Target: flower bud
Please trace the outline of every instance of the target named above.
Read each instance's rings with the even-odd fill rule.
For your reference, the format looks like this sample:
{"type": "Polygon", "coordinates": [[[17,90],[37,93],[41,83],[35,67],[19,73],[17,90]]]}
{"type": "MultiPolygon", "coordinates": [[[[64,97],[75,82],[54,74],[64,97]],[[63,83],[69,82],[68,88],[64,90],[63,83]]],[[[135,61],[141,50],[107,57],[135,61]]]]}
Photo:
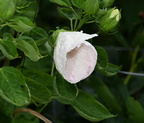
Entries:
{"type": "Polygon", "coordinates": [[[97,52],[93,46],[88,42],[86,40],[90,39],[96,36],[97,36],[97,34],[93,34],[91,35],[81,32],[60,32],[58,36],[56,41],[56,45],[54,51],[54,59],[56,68],[59,72],[68,82],[72,83],[76,83],[88,77],[93,71],[95,67],[97,60],[97,52]]]}
{"type": "Polygon", "coordinates": [[[114,2],[114,0],[102,0],[100,4],[102,7],[110,7],[114,2]]]}
{"type": "Polygon", "coordinates": [[[9,19],[14,15],[15,9],[15,5],[13,0],[0,0],[0,18],[1,22],[5,22],[4,21],[9,19]]]}
{"type": "Polygon", "coordinates": [[[112,9],[108,10],[108,12],[101,18],[100,23],[100,29],[103,31],[107,32],[113,30],[118,24],[121,18],[121,14],[119,10],[117,9],[112,9]]]}
{"type": "Polygon", "coordinates": [[[52,33],[50,40],[53,42],[51,42],[54,46],[56,42],[56,40],[57,38],[59,33],[61,32],[65,32],[67,30],[61,29],[57,29],[57,30],[53,32],[53,35],[52,33]]]}

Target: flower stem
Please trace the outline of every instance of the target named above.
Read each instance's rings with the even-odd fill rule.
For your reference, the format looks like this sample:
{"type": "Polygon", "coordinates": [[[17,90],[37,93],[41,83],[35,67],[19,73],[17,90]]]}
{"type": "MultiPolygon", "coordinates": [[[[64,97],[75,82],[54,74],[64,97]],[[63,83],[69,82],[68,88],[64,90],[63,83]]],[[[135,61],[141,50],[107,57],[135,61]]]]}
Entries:
{"type": "Polygon", "coordinates": [[[97,20],[90,20],[92,21],[87,21],[86,24],[93,23],[97,22],[95,21],[97,20]]]}
{"type": "MultiPolygon", "coordinates": [[[[139,46],[136,46],[136,48],[133,55],[131,65],[129,72],[134,72],[137,67],[138,63],[142,60],[141,59],[140,57],[136,62],[137,55],[139,50],[139,46]]],[[[124,84],[127,85],[131,77],[131,75],[127,75],[126,80],[125,78],[124,84]]]]}
{"type": "Polygon", "coordinates": [[[53,61],[52,65],[51,74],[52,77],[54,75],[54,71],[55,65],[53,61]]]}
{"type": "Polygon", "coordinates": [[[37,112],[41,113],[48,104],[47,102],[46,104],[44,104],[40,110],[37,112]]]}
{"type": "Polygon", "coordinates": [[[77,18],[79,17],[79,16],[75,10],[74,11],[73,7],[70,7],[72,11],[73,11],[77,18]]]}
{"type": "Polygon", "coordinates": [[[76,19],[75,21],[74,30],[78,30],[75,28],[77,28],[77,24],[78,20],[76,19]]]}
{"type": "Polygon", "coordinates": [[[70,25],[72,32],[74,30],[73,27],[73,22],[74,21],[70,20],[70,25]]]}
{"type": "MultiPolygon", "coordinates": [[[[124,84],[127,85],[131,77],[131,75],[127,75],[126,80],[125,78],[124,84]]],[[[135,66],[134,64],[132,68],[131,66],[131,70],[130,68],[129,72],[134,72],[135,68],[136,70],[137,64],[135,64],[135,66]]]]}
{"type": "Polygon", "coordinates": [[[133,66],[134,62],[135,64],[136,59],[139,49],[139,45],[137,45],[134,52],[132,59],[131,66],[133,66]]]}

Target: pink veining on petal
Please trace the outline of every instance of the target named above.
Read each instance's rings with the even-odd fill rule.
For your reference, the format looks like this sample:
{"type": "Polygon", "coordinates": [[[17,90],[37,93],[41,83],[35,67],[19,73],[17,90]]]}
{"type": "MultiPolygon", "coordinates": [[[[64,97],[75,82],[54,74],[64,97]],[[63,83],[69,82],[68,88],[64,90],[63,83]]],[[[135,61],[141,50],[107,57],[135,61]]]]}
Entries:
{"type": "Polygon", "coordinates": [[[88,42],[84,41],[83,43],[79,45],[75,48],[74,49],[67,53],[67,60],[66,64],[64,77],[70,82],[72,83],[76,83],[83,79],[87,78],[93,71],[95,67],[97,59],[97,53],[94,47],[88,42]]]}

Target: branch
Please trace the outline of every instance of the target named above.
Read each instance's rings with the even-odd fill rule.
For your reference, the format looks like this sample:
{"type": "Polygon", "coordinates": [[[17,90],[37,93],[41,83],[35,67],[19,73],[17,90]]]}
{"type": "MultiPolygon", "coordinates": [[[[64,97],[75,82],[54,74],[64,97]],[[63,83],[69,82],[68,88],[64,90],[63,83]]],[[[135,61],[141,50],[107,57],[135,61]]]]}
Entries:
{"type": "Polygon", "coordinates": [[[16,115],[22,112],[26,112],[37,117],[46,123],[53,123],[45,117],[39,113],[33,110],[25,108],[19,108],[17,109],[13,112],[13,115],[16,115]]]}

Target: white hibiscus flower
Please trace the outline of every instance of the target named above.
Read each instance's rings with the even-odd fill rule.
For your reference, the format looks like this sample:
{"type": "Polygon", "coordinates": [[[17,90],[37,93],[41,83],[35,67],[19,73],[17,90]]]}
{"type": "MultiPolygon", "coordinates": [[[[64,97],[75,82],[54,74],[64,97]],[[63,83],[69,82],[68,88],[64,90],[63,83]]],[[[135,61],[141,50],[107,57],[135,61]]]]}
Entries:
{"type": "Polygon", "coordinates": [[[88,77],[93,71],[97,62],[97,52],[95,48],[88,42],[86,40],[90,39],[99,35],[95,34],[87,34],[82,32],[75,31],[77,32],[61,32],[59,33],[56,41],[56,45],[54,51],[54,59],[56,68],[59,72],[64,78],[66,80],[71,83],[76,83],[88,77]]]}

